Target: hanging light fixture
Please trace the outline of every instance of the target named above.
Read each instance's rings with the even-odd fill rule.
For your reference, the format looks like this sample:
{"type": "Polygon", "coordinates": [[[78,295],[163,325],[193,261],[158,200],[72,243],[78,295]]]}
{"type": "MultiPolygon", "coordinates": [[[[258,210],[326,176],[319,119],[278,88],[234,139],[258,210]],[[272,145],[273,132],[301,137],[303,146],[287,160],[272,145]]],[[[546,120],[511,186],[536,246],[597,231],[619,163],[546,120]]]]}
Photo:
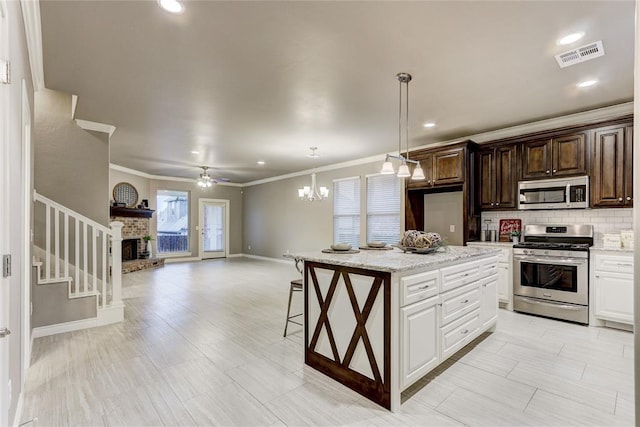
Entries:
{"type": "Polygon", "coordinates": [[[204,189],[205,188],[211,187],[214,182],[214,181],[208,173],[207,171],[209,167],[203,166],[200,167],[203,169],[203,173],[201,173],[196,184],[200,187],[204,189]]]}
{"type": "MultiPolygon", "coordinates": [[[[316,200],[323,200],[329,196],[329,191],[327,187],[317,187],[315,168],[313,168],[311,176],[311,186],[305,186],[302,188],[298,189],[298,195],[300,199],[312,202],[316,200]]],[[[312,153],[307,156],[313,158],[315,164],[315,158],[319,157],[319,155],[315,153],[318,147],[309,147],[312,153]]]]}
{"type": "Polygon", "coordinates": [[[424,173],[418,161],[409,159],[409,120],[408,116],[409,94],[408,85],[412,78],[411,74],[405,73],[399,73],[395,76],[399,82],[399,111],[398,128],[399,132],[398,141],[398,155],[387,154],[380,172],[382,174],[394,174],[395,172],[391,159],[401,160],[401,164],[398,169],[397,176],[401,178],[411,177],[414,180],[425,180],[424,173]],[[406,151],[406,157],[402,155],[402,85],[404,84],[406,88],[406,94],[405,98],[406,102],[405,111],[405,129],[406,151]],[[413,175],[411,174],[408,163],[415,164],[413,175]]]}

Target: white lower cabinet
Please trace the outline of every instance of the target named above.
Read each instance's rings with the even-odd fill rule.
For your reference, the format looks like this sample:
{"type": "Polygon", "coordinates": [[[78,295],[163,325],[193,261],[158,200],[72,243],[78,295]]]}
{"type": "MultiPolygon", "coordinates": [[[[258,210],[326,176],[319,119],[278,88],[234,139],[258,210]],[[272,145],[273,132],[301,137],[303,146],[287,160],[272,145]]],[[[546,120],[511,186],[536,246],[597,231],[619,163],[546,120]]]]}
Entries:
{"type": "Polygon", "coordinates": [[[498,300],[505,303],[509,304],[513,297],[512,282],[513,281],[512,274],[512,265],[505,263],[498,263],[497,268],[498,272],[497,283],[497,288],[498,300]]]}
{"type": "Polygon", "coordinates": [[[632,325],[634,316],[633,307],[634,292],[633,283],[633,258],[632,253],[610,252],[605,253],[593,251],[591,260],[592,270],[590,283],[592,295],[591,301],[592,323],[597,325],[599,321],[612,321],[632,325]]]}
{"type": "Polygon", "coordinates": [[[401,384],[402,390],[414,382],[439,364],[438,351],[438,311],[439,297],[435,297],[401,308],[401,329],[403,333],[402,341],[403,345],[401,364],[401,384]]]}
{"type": "Polygon", "coordinates": [[[404,390],[474,339],[482,332],[490,328],[496,320],[498,307],[497,288],[498,279],[497,257],[486,258],[400,278],[400,290],[398,297],[400,308],[400,390],[404,390]],[[440,292],[434,295],[433,288],[438,287],[440,292]]]}
{"type": "Polygon", "coordinates": [[[497,292],[499,281],[499,275],[494,275],[481,280],[480,288],[481,296],[481,304],[480,308],[482,328],[488,328],[494,322],[497,320],[498,312],[498,301],[497,292]]]}

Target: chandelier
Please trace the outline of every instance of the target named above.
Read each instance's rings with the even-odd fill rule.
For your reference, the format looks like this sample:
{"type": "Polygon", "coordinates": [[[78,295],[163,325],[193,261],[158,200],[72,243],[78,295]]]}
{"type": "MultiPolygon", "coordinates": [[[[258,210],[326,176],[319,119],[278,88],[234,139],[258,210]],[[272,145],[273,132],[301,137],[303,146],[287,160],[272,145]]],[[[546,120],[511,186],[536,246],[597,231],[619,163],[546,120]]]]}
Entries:
{"type": "Polygon", "coordinates": [[[408,85],[412,78],[411,74],[405,73],[399,73],[395,76],[399,82],[399,105],[398,128],[398,155],[387,154],[380,173],[383,174],[394,174],[395,172],[391,159],[400,160],[401,164],[398,169],[397,177],[401,178],[411,177],[414,180],[425,180],[424,173],[420,165],[419,161],[409,159],[409,117],[408,113],[409,99],[409,90],[408,85]],[[402,86],[404,84],[406,89],[405,124],[406,157],[402,155],[401,149],[402,135],[402,86]],[[416,165],[412,175],[409,169],[408,163],[416,165]]]}
{"type": "MultiPolygon", "coordinates": [[[[314,170],[313,168],[311,176],[311,186],[305,186],[302,188],[298,189],[298,195],[300,199],[312,202],[316,200],[323,200],[329,196],[329,191],[327,187],[317,187],[315,168],[314,170]]],[[[318,147],[309,147],[312,153],[307,156],[313,158],[315,163],[315,158],[319,157],[319,155],[315,153],[318,147]]]]}
{"type": "Polygon", "coordinates": [[[208,173],[207,171],[209,168],[205,166],[201,166],[202,170],[203,168],[203,173],[201,173],[198,179],[197,184],[198,186],[202,188],[206,188],[211,187],[214,182],[214,181],[208,173]]]}

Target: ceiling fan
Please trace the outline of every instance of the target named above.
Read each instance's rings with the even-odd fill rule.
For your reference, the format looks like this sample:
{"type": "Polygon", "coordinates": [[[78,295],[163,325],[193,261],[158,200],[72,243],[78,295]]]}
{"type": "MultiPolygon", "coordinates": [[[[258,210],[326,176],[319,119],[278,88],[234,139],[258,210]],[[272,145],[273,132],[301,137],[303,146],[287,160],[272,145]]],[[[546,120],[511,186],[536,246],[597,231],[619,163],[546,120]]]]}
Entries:
{"type": "Polygon", "coordinates": [[[229,182],[231,179],[220,177],[216,178],[212,178],[207,172],[210,167],[204,166],[200,166],[203,170],[198,179],[197,184],[199,187],[204,188],[210,187],[215,184],[222,182],[229,182]]]}

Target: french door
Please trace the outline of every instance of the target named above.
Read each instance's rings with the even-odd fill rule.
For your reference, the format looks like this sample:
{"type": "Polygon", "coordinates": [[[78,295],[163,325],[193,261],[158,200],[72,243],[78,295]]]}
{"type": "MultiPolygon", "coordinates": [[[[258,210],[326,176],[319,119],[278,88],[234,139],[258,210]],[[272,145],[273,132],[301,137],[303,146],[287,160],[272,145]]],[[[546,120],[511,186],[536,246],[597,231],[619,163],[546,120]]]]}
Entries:
{"type": "Polygon", "coordinates": [[[228,256],[229,236],[228,224],[229,218],[229,200],[205,199],[200,199],[199,204],[200,248],[200,259],[224,258],[228,256]]]}

